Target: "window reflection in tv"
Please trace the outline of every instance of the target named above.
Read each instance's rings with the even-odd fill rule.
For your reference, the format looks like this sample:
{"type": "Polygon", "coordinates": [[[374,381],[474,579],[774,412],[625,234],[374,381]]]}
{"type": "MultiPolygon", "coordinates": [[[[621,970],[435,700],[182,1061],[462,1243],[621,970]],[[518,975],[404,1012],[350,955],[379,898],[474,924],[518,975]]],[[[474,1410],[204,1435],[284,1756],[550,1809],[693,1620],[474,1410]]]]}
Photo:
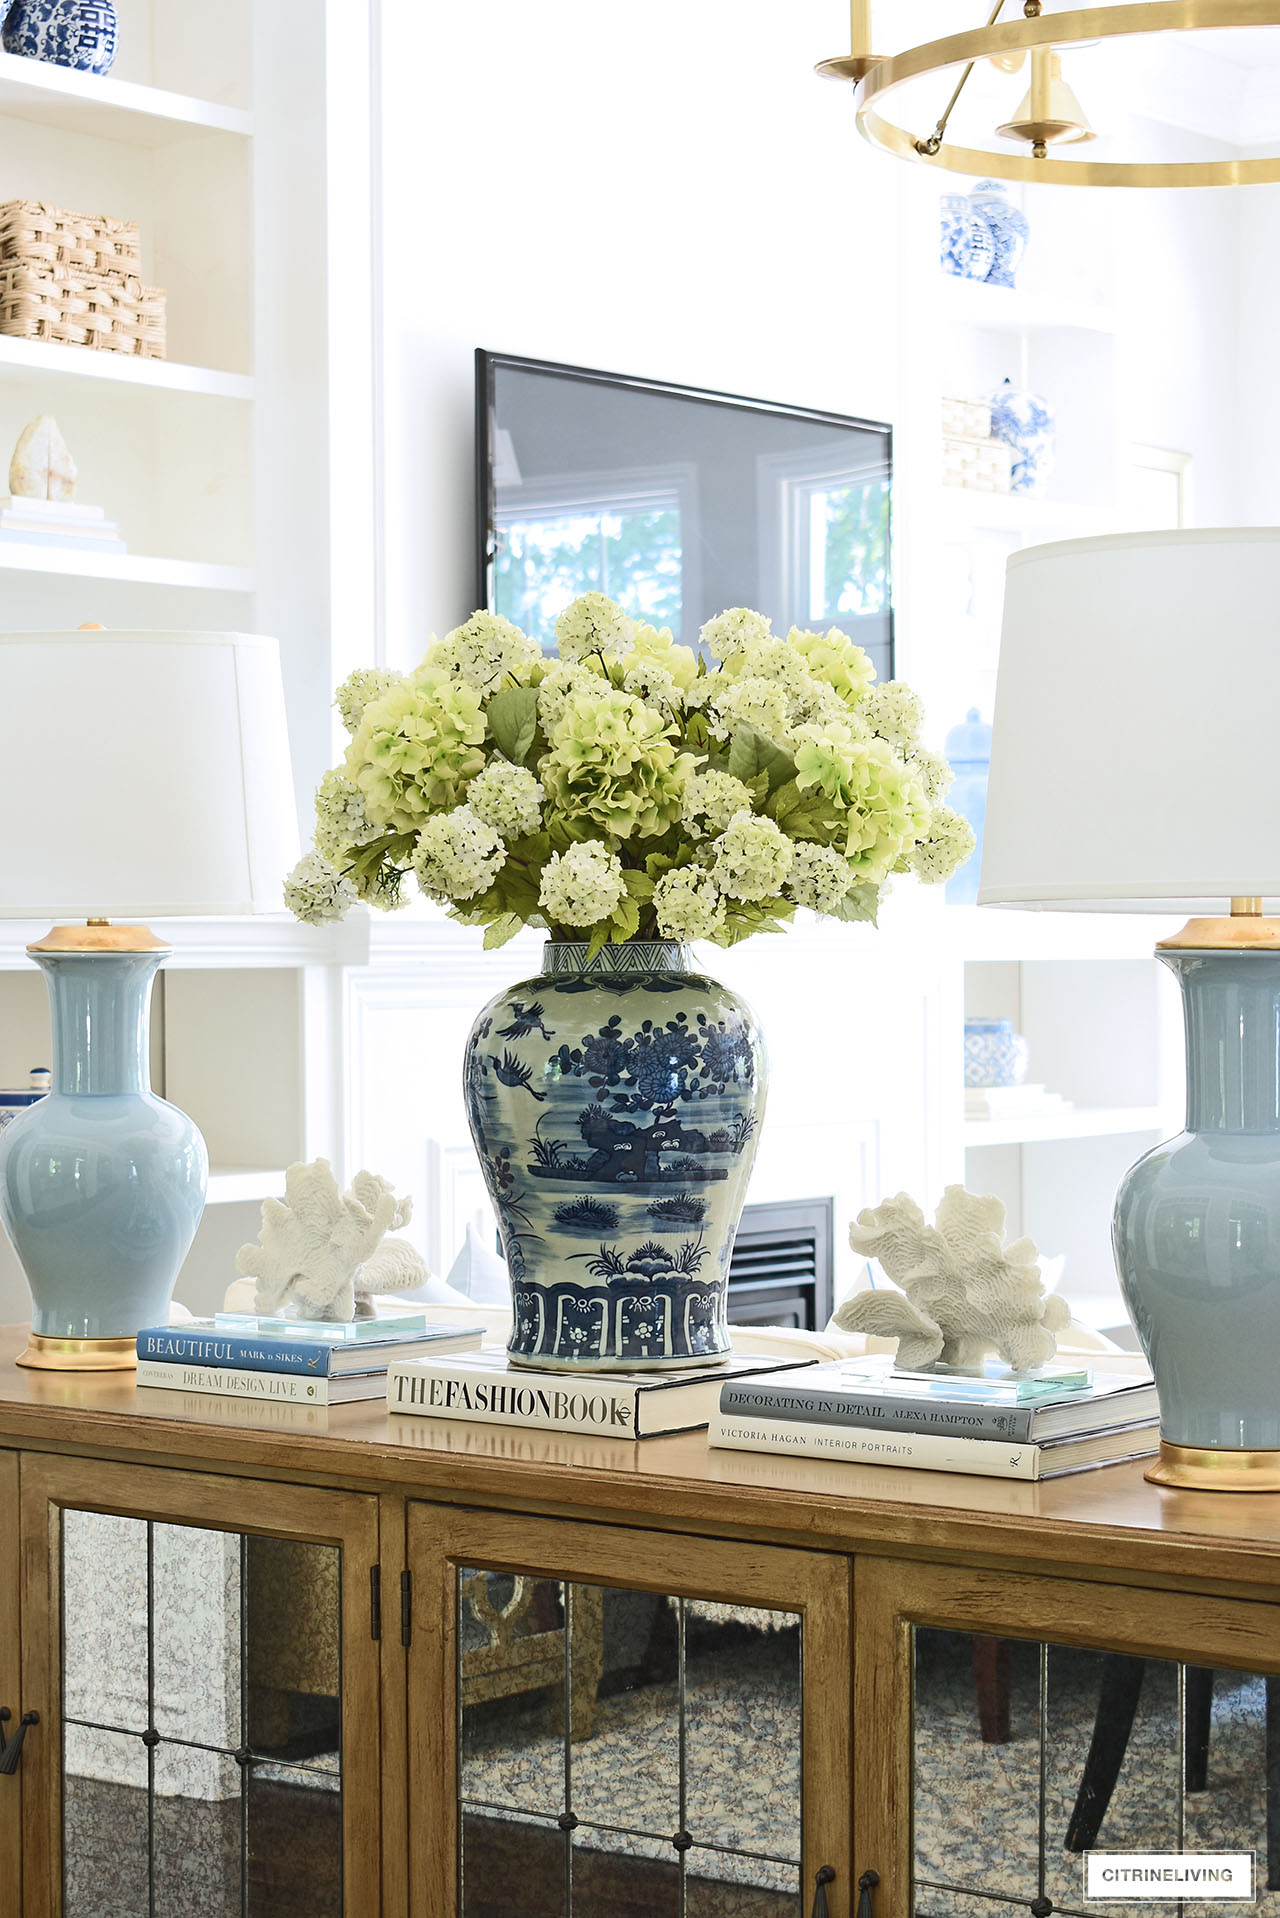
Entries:
{"type": "Polygon", "coordinates": [[[477,355],[479,599],[553,647],[556,616],[581,592],[605,591],[634,616],[670,628],[676,638],[695,645],[701,624],[727,606],[746,605],[768,613],[776,631],[838,625],[868,650],[882,679],[892,677],[891,433],[887,425],[480,351],[477,355]]]}

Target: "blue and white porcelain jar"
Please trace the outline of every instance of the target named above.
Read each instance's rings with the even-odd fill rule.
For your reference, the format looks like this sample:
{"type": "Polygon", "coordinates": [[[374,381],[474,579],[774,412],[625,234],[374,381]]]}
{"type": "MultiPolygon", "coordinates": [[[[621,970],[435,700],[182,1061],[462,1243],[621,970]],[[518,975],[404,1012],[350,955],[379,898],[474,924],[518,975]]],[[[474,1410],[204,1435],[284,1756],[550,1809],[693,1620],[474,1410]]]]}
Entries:
{"type": "Polygon", "coordinates": [[[964,1029],[964,1081],[967,1088],[984,1088],[1013,1086],[1021,1083],[1026,1074],[1029,1057],[1026,1040],[1016,1032],[1010,1019],[966,1018],[964,1029]]]}
{"type": "Polygon", "coordinates": [[[1015,455],[1011,471],[1010,491],[1029,495],[1042,489],[1052,468],[1056,444],[1054,411],[1049,401],[1039,394],[1015,388],[1007,378],[991,397],[992,414],[991,437],[1013,446],[1015,455]]]}
{"type": "Polygon", "coordinates": [[[470,1126],[499,1222],[514,1297],[510,1359],[540,1369],[599,1371],[688,1367],[729,1353],[726,1302],[729,1259],[745,1195],[765,1100],[765,1055],[754,1017],[739,997],[694,969],[687,949],[670,942],[632,940],[588,958],[586,943],[547,942],[542,973],[502,992],[480,1015],[467,1042],[464,1085],[470,1126]]]}
{"type": "Polygon", "coordinates": [[[944,744],[944,753],[955,778],[947,796],[948,805],[965,818],[974,830],[975,846],[969,858],[946,882],[945,895],[948,902],[954,904],[976,904],[980,874],[992,735],[990,723],[983,722],[978,707],[968,709],[964,722],[948,731],[944,744]]]}
{"type": "Polygon", "coordinates": [[[1030,229],[1026,215],[1008,199],[1004,187],[996,180],[983,180],[968,195],[968,204],[973,214],[986,225],[990,238],[991,263],[984,277],[986,284],[1014,288],[1016,275],[1025,251],[1030,229]]]}
{"type": "Polygon", "coordinates": [[[975,211],[968,197],[963,195],[944,195],[940,202],[940,263],[944,271],[955,276],[981,281],[987,278],[995,258],[995,246],[990,224],[975,211]]]}
{"type": "Polygon", "coordinates": [[[6,53],[97,74],[107,73],[115,57],[117,38],[117,18],[113,0],[14,0],[5,15],[0,40],[6,53]]]}

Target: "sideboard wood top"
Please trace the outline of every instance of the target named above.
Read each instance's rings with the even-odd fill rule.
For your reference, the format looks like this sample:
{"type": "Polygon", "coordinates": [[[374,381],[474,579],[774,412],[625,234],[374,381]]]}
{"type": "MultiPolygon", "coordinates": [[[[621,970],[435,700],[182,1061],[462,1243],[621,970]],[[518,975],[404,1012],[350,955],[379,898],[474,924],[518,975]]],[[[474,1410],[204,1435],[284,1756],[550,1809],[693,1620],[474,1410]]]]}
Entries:
{"type": "Polygon", "coordinates": [[[1146,1483],[1140,1462],[1096,1469],[1039,1484],[828,1461],[710,1450],[703,1430],[640,1442],[390,1414],[380,1401],[325,1407],[242,1401],[137,1387],[132,1373],[76,1374],[25,1371],[15,1364],[26,1328],[0,1327],[0,1447],[59,1451],[263,1477],[301,1479],[370,1492],[396,1491],[424,1497],[836,1550],[867,1549],[1112,1576],[1135,1575],[1217,1588],[1270,1586],[1280,1600],[1280,1495],[1176,1493],[1146,1483]]]}

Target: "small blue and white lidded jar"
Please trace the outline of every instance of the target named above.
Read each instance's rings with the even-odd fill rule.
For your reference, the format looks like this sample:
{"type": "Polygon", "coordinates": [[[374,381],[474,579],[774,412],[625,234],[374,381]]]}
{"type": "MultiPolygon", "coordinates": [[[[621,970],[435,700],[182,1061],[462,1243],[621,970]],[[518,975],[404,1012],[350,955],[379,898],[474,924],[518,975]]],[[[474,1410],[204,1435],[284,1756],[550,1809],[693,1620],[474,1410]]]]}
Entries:
{"type": "Polygon", "coordinates": [[[23,1089],[0,1089],[0,1132],[20,1113],[47,1095],[50,1089],[51,1077],[50,1068],[38,1067],[30,1070],[28,1087],[23,1089]]]}
{"type": "Polygon", "coordinates": [[[1011,470],[1010,491],[1016,494],[1029,494],[1042,490],[1052,468],[1056,446],[1055,416],[1051,403],[1041,395],[1015,387],[1007,378],[991,397],[992,416],[991,437],[1013,446],[1015,456],[1011,470]]]}
{"type": "Polygon", "coordinates": [[[1026,215],[1008,199],[1004,187],[996,180],[983,180],[969,193],[968,204],[972,211],[988,227],[992,256],[990,268],[984,276],[986,284],[1014,288],[1016,281],[1016,274],[1025,252],[1030,230],[1026,215]]]}
{"type": "Polygon", "coordinates": [[[1029,1055],[1026,1039],[1016,1032],[1008,1018],[966,1018],[964,1029],[964,1081],[967,1088],[1005,1087],[1020,1084],[1026,1075],[1029,1055]]]}
{"type": "Polygon", "coordinates": [[[954,780],[947,797],[947,804],[966,819],[975,831],[975,847],[969,858],[946,882],[945,897],[950,904],[976,904],[980,875],[992,732],[991,725],[983,720],[977,706],[967,711],[964,722],[948,730],[944,744],[944,753],[954,773],[954,780]]]}
{"type": "Polygon", "coordinates": [[[14,0],[5,13],[0,41],[6,53],[91,73],[106,74],[115,58],[117,42],[117,18],[113,0],[14,0]]]}
{"type": "Polygon", "coordinates": [[[967,195],[944,195],[940,202],[940,263],[943,271],[955,276],[981,281],[987,278],[995,259],[995,247],[990,226],[986,219],[977,213],[967,195]]]}

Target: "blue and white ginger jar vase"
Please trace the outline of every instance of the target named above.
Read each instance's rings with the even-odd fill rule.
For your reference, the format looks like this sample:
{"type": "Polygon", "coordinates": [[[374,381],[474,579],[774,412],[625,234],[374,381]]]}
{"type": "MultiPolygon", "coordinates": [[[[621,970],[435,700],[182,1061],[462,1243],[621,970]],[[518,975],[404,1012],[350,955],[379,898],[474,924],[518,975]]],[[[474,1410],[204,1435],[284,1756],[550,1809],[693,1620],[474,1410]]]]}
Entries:
{"type": "Polygon", "coordinates": [[[730,1350],[726,1313],[728,1269],[765,1105],[766,1057],[754,1016],[739,997],[693,968],[688,949],[674,943],[642,940],[607,946],[588,961],[586,943],[549,941],[541,974],[503,991],[477,1019],[466,1048],[464,1086],[469,1122],[498,1220],[514,1297],[510,1359],[536,1368],[581,1371],[669,1369],[707,1363],[730,1350]]]}
{"type": "Polygon", "coordinates": [[[1029,237],[1029,222],[1021,209],[1010,202],[1001,183],[994,180],[983,180],[972,190],[967,200],[972,214],[986,225],[990,239],[990,265],[984,277],[986,284],[1013,288],[1029,237]]]}
{"type": "Polygon", "coordinates": [[[15,0],[6,13],[0,35],[0,42],[7,53],[92,73],[106,74],[115,58],[117,39],[117,16],[112,0],[15,0]]]}
{"type": "Polygon", "coordinates": [[[963,723],[952,728],[946,735],[943,751],[955,777],[947,797],[947,804],[967,820],[975,833],[975,847],[969,858],[946,882],[945,895],[949,904],[976,904],[980,876],[992,733],[990,724],[982,721],[978,707],[969,708],[963,723]]]}
{"type": "Polygon", "coordinates": [[[975,210],[966,195],[944,195],[940,203],[940,262],[943,270],[951,275],[981,281],[987,278],[995,258],[995,246],[990,225],[975,210]]]}
{"type": "Polygon", "coordinates": [[[1056,448],[1055,416],[1050,402],[1041,395],[1015,388],[1007,378],[991,397],[992,415],[991,438],[1009,443],[1014,449],[1010,488],[1014,494],[1030,494],[1041,490],[1051,472],[1056,448]]]}

